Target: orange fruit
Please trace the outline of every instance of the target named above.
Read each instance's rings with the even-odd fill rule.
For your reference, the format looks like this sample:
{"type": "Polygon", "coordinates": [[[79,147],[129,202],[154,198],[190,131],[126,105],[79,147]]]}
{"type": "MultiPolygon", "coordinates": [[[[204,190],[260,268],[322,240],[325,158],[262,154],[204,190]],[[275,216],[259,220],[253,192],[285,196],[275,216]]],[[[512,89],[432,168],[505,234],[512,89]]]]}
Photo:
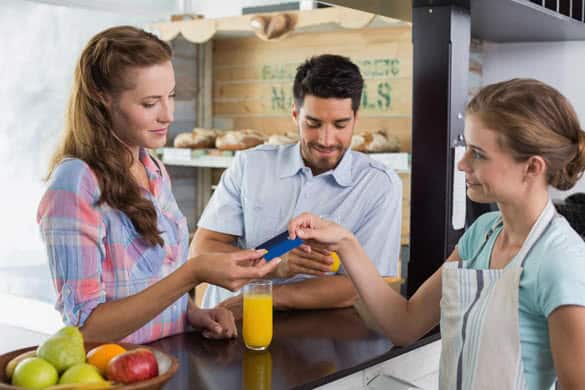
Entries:
{"type": "Polygon", "coordinates": [[[97,367],[102,374],[106,371],[106,367],[110,360],[116,356],[126,352],[126,349],[121,346],[117,344],[103,344],[94,348],[87,353],[87,363],[97,367]]]}
{"type": "Polygon", "coordinates": [[[332,272],[336,272],[339,270],[340,266],[340,259],[337,253],[335,252],[331,252],[330,256],[333,260],[333,262],[330,268],[330,269],[332,272]]]}

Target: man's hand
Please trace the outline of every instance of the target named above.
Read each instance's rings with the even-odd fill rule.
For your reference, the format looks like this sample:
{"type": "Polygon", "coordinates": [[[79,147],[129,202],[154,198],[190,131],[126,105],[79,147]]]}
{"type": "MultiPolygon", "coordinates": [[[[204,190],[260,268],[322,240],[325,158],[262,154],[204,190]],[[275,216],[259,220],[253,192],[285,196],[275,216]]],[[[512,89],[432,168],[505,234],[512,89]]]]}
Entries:
{"type": "Polygon", "coordinates": [[[211,309],[202,309],[195,307],[189,309],[187,314],[189,323],[196,329],[201,329],[203,337],[214,339],[233,338],[237,336],[237,329],[235,323],[234,317],[230,311],[222,307],[218,307],[211,309]]]}
{"type": "Polygon", "coordinates": [[[219,303],[218,307],[220,307],[229,310],[232,314],[235,320],[241,319],[243,315],[243,297],[241,294],[229,298],[219,303]]]}
{"type": "Polygon", "coordinates": [[[319,249],[305,245],[303,245],[293,250],[286,255],[282,256],[283,260],[276,269],[274,275],[279,278],[288,278],[298,274],[305,274],[319,276],[326,275],[329,271],[330,273],[333,260],[330,255],[331,252],[325,249],[319,249]]]}

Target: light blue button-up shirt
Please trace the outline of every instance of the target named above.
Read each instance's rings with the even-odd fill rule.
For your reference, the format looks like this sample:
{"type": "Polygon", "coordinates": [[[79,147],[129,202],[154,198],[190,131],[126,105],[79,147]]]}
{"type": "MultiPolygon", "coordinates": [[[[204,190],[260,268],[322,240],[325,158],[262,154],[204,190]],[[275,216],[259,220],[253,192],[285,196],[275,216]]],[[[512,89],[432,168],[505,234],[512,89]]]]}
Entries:
{"type": "MultiPolygon", "coordinates": [[[[400,244],[402,184],[397,174],[382,164],[361,153],[348,150],[335,169],[313,176],[310,168],[305,165],[301,157],[300,146],[296,144],[283,146],[263,145],[237,154],[231,167],[225,171],[198,224],[202,228],[239,237],[238,246],[242,248],[252,248],[285,231],[290,220],[303,212],[309,212],[337,222],[353,232],[380,273],[385,276],[396,276],[399,258],[400,244]]],[[[210,285],[203,300],[203,307],[209,308],[234,295],[226,289],[210,285]]],[[[275,283],[287,283],[312,277],[308,275],[299,275],[285,280],[275,280],[275,283]]],[[[345,272],[342,266],[338,273],[345,272]]]]}

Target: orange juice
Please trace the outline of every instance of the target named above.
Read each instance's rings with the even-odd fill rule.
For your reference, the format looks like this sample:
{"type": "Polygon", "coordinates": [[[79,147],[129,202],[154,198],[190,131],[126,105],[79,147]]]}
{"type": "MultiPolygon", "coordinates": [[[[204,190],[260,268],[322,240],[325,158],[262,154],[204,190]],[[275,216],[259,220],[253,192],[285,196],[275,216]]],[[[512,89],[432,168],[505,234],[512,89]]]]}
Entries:
{"type": "Polygon", "coordinates": [[[243,336],[246,346],[251,349],[260,350],[265,349],[271,342],[273,330],[273,318],[272,296],[267,294],[260,294],[256,295],[244,295],[243,308],[243,336]]]}
{"type": "Polygon", "coordinates": [[[242,367],[242,374],[243,390],[271,390],[272,374],[272,361],[270,351],[253,351],[245,350],[244,353],[242,367]]]}
{"type": "Polygon", "coordinates": [[[331,252],[330,256],[333,260],[333,264],[331,265],[330,269],[332,272],[336,272],[339,270],[340,266],[340,259],[337,253],[335,252],[331,252]]]}

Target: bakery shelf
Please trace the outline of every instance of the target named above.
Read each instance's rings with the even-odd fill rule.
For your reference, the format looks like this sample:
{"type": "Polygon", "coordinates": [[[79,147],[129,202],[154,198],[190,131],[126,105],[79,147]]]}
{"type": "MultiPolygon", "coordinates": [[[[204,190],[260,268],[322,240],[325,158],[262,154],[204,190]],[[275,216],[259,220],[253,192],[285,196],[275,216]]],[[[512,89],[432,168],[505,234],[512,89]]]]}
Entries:
{"type": "Polygon", "coordinates": [[[228,156],[203,156],[195,158],[189,160],[171,159],[163,157],[163,161],[166,165],[173,166],[180,166],[212,168],[228,168],[231,164],[234,157],[228,156]]]}
{"type": "MultiPolygon", "coordinates": [[[[234,158],[233,156],[218,156],[206,155],[194,157],[189,157],[191,150],[187,149],[173,148],[164,148],[162,151],[162,160],[164,164],[171,166],[201,167],[204,168],[229,168],[234,158]]],[[[369,156],[374,159],[383,163],[393,169],[398,173],[410,173],[410,154],[406,153],[370,153],[369,156]]]]}

